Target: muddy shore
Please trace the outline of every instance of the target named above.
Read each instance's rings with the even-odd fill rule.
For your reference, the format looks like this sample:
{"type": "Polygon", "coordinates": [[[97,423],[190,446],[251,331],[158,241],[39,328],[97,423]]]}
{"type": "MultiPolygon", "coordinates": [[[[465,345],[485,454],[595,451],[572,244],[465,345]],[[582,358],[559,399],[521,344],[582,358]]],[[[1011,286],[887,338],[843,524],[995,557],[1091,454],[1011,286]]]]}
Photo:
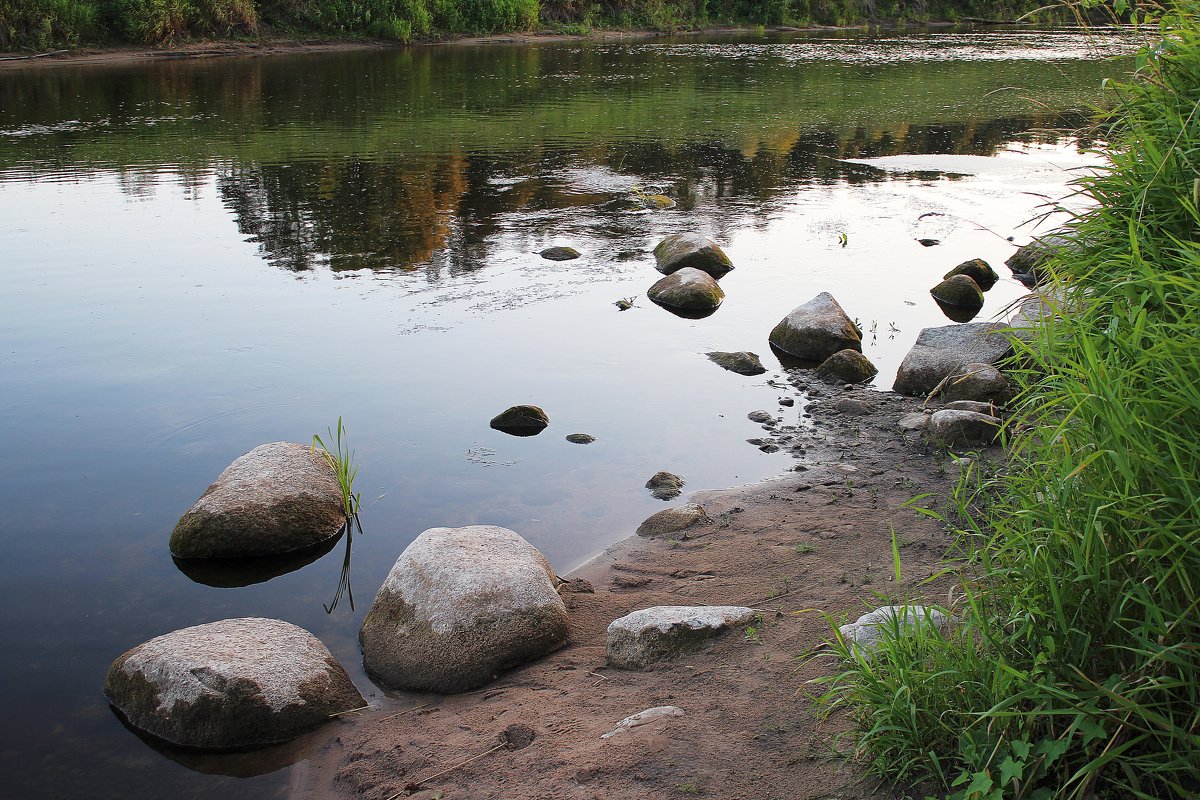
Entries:
{"type": "Polygon", "coordinates": [[[455,696],[400,692],[367,696],[375,708],[342,720],[326,733],[326,744],[294,769],[291,797],[325,800],[348,798],[597,798],[698,797],[743,798],[886,798],[894,795],[844,756],[846,719],[820,719],[809,695],[819,689],[808,683],[836,669],[831,658],[809,658],[830,635],[830,618],[840,623],[905,592],[946,603],[945,586],[917,585],[936,571],[950,541],[943,527],[907,505],[919,494],[925,507],[942,510],[960,466],[949,456],[899,431],[897,418],[922,407],[922,401],[893,394],[817,384],[780,413],[798,418],[809,407],[812,427],[802,427],[795,470],[760,484],[678,498],[702,505],[710,520],[664,538],[626,538],[568,577],[562,589],[573,623],[570,643],[558,652],[501,676],[482,690],[455,696]],[[697,655],[636,672],[616,671],[605,666],[605,632],[609,621],[648,605],[747,605],[760,611],[761,623],[731,632],[697,655]],[[685,716],[660,720],[609,739],[599,738],[630,714],[659,705],[677,705],[685,716]],[[533,730],[533,740],[519,749],[497,748],[502,733],[514,725],[533,730]],[[893,579],[891,544],[893,531],[900,544],[904,586],[893,579]]]}

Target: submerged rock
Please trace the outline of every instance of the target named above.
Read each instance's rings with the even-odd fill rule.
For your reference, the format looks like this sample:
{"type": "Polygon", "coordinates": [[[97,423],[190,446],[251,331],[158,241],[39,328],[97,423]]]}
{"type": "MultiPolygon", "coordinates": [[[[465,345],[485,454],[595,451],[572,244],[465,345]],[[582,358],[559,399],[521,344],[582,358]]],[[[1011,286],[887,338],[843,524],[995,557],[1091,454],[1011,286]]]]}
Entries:
{"type": "Polygon", "coordinates": [[[278,555],[310,548],[339,534],[346,520],[341,489],[333,469],[323,456],[306,445],[284,442],[259,445],[233,462],[178,521],[171,535],[169,546],[173,556],[182,559],[250,557],[278,555]]]}
{"type": "Polygon", "coordinates": [[[715,278],[720,278],[734,268],[732,262],[717,243],[707,237],[693,233],[684,233],[666,237],[654,249],[657,270],[668,276],[683,268],[688,267],[700,270],[715,278]]]}
{"type": "Polygon", "coordinates": [[[833,354],[821,364],[815,371],[816,376],[827,382],[836,383],[864,383],[870,380],[877,374],[878,370],[869,359],[857,350],[845,349],[833,354]]]}
{"type": "Polygon", "coordinates": [[[584,433],[576,433],[565,436],[566,441],[577,444],[581,444],[585,445],[590,444],[596,441],[595,437],[584,433]]]}
{"type": "Polygon", "coordinates": [[[548,415],[540,407],[532,405],[516,405],[505,410],[490,421],[490,427],[496,430],[516,436],[530,436],[538,434],[549,425],[548,415]]]}
{"type": "Polygon", "coordinates": [[[403,551],[377,594],[359,634],[367,672],[389,687],[439,692],[463,692],[487,683],[499,672],[541,656],[564,645],[568,634],[567,610],[554,586],[555,574],[542,554],[513,531],[495,526],[470,526],[462,528],[434,528],[425,531],[403,551]]]}
{"type": "Polygon", "coordinates": [[[256,748],[285,741],[330,720],[330,715],[364,706],[365,701],[325,646],[305,629],[275,619],[247,618],[224,620],[179,630],[152,639],[118,656],[108,671],[104,694],[132,727],[176,746],[218,751],[256,748]]]}
{"type": "Polygon", "coordinates": [[[1001,371],[991,364],[981,363],[967,363],[952,372],[944,385],[941,394],[946,401],[973,401],[1004,404],[1013,396],[1011,384],[1001,371]]]}
{"type": "Polygon", "coordinates": [[[883,638],[890,631],[902,636],[914,634],[921,626],[928,626],[937,631],[943,631],[949,621],[945,613],[937,609],[918,605],[905,606],[895,605],[882,607],[861,616],[854,622],[839,627],[839,632],[844,640],[853,648],[868,654],[878,649],[883,638]]]}
{"type": "Polygon", "coordinates": [[[751,623],[757,612],[747,607],[725,606],[659,606],[635,611],[614,621],[608,626],[606,656],[608,665],[620,669],[641,669],[653,663],[672,659],[699,649],[709,640],[724,633],[731,627],[751,623]]]}
{"type": "Polygon", "coordinates": [[[944,280],[931,289],[930,293],[938,303],[953,308],[974,311],[981,309],[984,303],[983,293],[979,285],[969,276],[962,274],[956,274],[944,280]]]}
{"type": "Polygon", "coordinates": [[[645,485],[657,499],[670,500],[680,495],[682,487],[687,483],[682,477],[665,471],[660,471],[650,478],[645,485]]]}
{"type": "Polygon", "coordinates": [[[788,355],[807,360],[822,362],[839,351],[847,349],[861,351],[861,332],[849,318],[834,298],[828,292],[822,292],[810,301],[796,308],[775,326],[769,336],[770,343],[788,355]]]}
{"type": "Polygon", "coordinates": [[[564,246],[553,246],[540,251],[539,255],[543,258],[548,260],[559,261],[572,260],[580,257],[581,253],[573,248],[564,246]]]}
{"type": "Polygon", "coordinates": [[[688,504],[683,506],[665,509],[652,515],[642,522],[637,529],[636,535],[644,537],[652,537],[665,535],[687,529],[702,522],[708,522],[709,518],[701,506],[694,504],[688,504]]]}
{"type": "Polygon", "coordinates": [[[758,355],[750,351],[728,352],[713,351],[706,354],[709,359],[726,370],[748,376],[753,376],[765,373],[766,369],[762,364],[758,355]]]}
{"type": "Polygon", "coordinates": [[[964,275],[972,279],[979,288],[985,292],[991,289],[999,279],[998,275],[987,262],[982,259],[977,258],[963,262],[946,273],[943,279],[949,279],[956,275],[964,275]]]}
{"type": "Polygon", "coordinates": [[[926,395],[957,368],[966,363],[997,363],[1010,352],[1011,344],[1002,331],[1007,327],[999,323],[972,323],[922,329],[913,347],[900,365],[893,388],[897,393],[911,396],[926,395]]]}
{"type": "Polygon", "coordinates": [[[1002,423],[999,418],[973,411],[946,409],[933,412],[925,435],[933,442],[952,447],[994,443],[999,434],[1002,423]]]}
{"type": "Polygon", "coordinates": [[[646,295],[654,302],[675,308],[689,310],[711,310],[719,307],[725,296],[724,292],[716,281],[706,272],[694,268],[684,267],[661,279],[651,286],[646,295]]]}

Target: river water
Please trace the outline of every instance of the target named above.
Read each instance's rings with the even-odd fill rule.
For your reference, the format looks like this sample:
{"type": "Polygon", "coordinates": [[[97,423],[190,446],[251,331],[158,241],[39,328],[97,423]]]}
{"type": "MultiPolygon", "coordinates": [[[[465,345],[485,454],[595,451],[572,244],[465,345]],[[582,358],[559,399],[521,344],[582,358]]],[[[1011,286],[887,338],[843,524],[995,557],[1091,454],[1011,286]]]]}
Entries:
{"type": "Polygon", "coordinates": [[[780,473],[795,462],[744,442],[761,432],[745,413],[778,408],[780,367],[765,338],[791,308],[829,290],[867,332],[865,348],[885,389],[922,326],[948,324],[926,292],[954,264],[982,256],[1006,278],[989,293],[984,320],[1023,293],[1001,264],[1078,172],[1097,161],[1060,130],[1078,125],[1106,77],[1124,75],[1134,41],[1128,34],[993,30],[886,35],[795,34],[432,48],[0,72],[0,531],[6,556],[0,563],[0,674],[7,696],[0,734],[1,796],[17,798],[262,798],[288,795],[292,768],[323,735],[262,755],[199,759],[153,749],[122,727],[100,693],[108,663],[125,649],[172,629],[233,616],[279,617],[310,629],[329,646],[373,703],[387,702],[362,673],[355,634],[373,594],[402,548],[426,527],[492,523],[518,530],[565,572],[629,532],[662,506],[642,486],[660,468],[685,476],[688,491],[739,484],[780,473]],[[322,436],[341,416],[357,456],[364,534],[354,537],[350,598],[327,613],[342,574],[345,542],[312,563],[275,577],[180,570],[166,548],[175,520],[233,458],[262,442],[322,436]],[[721,281],[728,299],[712,317],[680,319],[644,299],[657,274],[649,251],[667,233],[703,232],[723,244],[737,268],[721,281]],[[542,435],[517,439],[489,429],[488,420],[510,404],[538,403],[552,420],[542,435]],[[709,350],[754,350],[770,371],[752,379],[721,370],[703,356],[709,350]],[[577,261],[548,262],[537,251],[561,243],[583,252],[577,261]],[[640,195],[669,195],[674,209],[639,209],[640,195]],[[576,431],[597,437],[588,447],[564,441],[576,431]]]}

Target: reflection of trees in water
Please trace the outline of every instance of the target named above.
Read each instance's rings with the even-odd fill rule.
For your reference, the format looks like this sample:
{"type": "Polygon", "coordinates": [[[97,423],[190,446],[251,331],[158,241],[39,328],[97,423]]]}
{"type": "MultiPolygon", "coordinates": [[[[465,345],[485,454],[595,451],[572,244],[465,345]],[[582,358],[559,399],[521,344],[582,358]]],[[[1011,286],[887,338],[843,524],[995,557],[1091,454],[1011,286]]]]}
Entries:
{"type": "Polygon", "coordinates": [[[253,165],[228,169],[217,178],[220,191],[243,233],[253,237],[270,263],[296,272],[325,264],[335,271],[365,269],[424,270],[430,280],[474,271],[487,264],[498,234],[514,231],[533,240],[557,234],[564,212],[580,208],[614,236],[625,236],[639,225],[628,215],[632,186],[654,184],[664,187],[699,228],[719,234],[729,214],[717,200],[739,199],[739,212],[767,217],[773,200],[806,184],[863,183],[882,179],[879,172],[841,159],[906,154],[990,154],[1012,141],[1038,139],[1032,132],[1064,121],[1058,116],[991,119],[944,125],[902,126],[891,129],[811,130],[745,143],[739,148],[711,141],[672,146],[651,141],[604,144],[578,150],[538,147],[526,153],[421,155],[410,160],[381,161],[353,159],[253,165]],[[589,174],[603,173],[608,179],[589,182],[589,174]]]}

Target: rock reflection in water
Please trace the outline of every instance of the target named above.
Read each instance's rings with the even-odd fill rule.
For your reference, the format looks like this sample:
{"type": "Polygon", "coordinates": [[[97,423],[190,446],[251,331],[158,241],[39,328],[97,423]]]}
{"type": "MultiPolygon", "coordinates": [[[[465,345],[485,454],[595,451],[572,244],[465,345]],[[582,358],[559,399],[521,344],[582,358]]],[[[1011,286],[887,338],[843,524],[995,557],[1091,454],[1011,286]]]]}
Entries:
{"type": "Polygon", "coordinates": [[[313,563],[332,551],[341,537],[340,533],[309,548],[277,556],[269,556],[254,558],[172,559],[180,572],[196,583],[219,588],[238,588],[266,582],[276,577],[293,572],[313,563]]]}

